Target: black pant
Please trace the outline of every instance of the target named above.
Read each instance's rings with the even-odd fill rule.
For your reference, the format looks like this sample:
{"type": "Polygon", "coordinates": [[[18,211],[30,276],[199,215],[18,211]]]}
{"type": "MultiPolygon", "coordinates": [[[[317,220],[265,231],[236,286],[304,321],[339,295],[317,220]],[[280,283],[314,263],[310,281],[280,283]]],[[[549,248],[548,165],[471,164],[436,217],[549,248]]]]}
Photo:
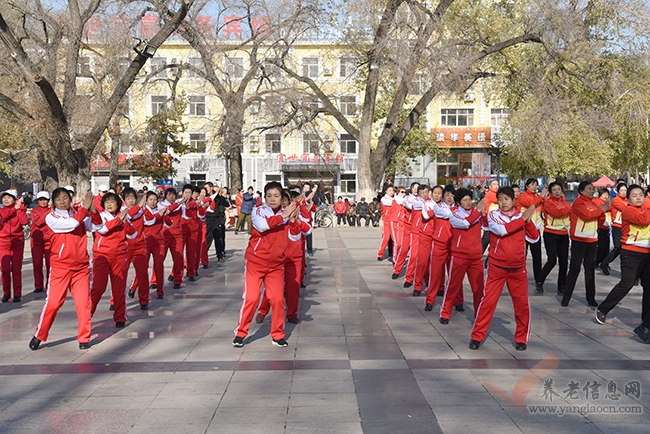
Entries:
{"type": "Polygon", "coordinates": [[[596,266],[599,266],[604,259],[608,255],[610,246],[610,237],[609,228],[604,229],[599,227],[598,232],[598,242],[596,262],[596,266]]]}
{"type": "Polygon", "coordinates": [[[312,253],[313,251],[313,242],[312,233],[309,233],[306,237],[306,247],[307,253],[312,253]]]}
{"type": "Polygon", "coordinates": [[[580,270],[581,263],[583,266],[585,274],[586,297],[587,301],[595,302],[595,279],[594,262],[596,257],[597,243],[589,243],[578,241],[572,241],[571,246],[571,258],[566,283],[563,301],[563,305],[568,305],[575,287],[580,270]]]}
{"type": "Polygon", "coordinates": [[[547,261],[541,271],[538,282],[543,284],[550,273],[559,260],[559,268],[557,286],[559,290],[563,290],[565,286],[566,282],[568,264],[569,242],[569,234],[561,235],[548,232],[544,232],[544,242],[547,255],[547,261]]]}
{"type": "Polygon", "coordinates": [[[615,285],[606,298],[598,307],[601,312],[607,314],[625,297],[635,284],[637,278],[640,277],[643,288],[642,311],[642,317],[645,327],[650,328],[650,316],[648,314],[650,311],[650,254],[631,251],[623,249],[621,252],[621,279],[619,283],[615,285]],[[646,326],[646,319],[649,324],[646,326]]]}
{"type": "Polygon", "coordinates": [[[215,242],[215,247],[217,258],[223,258],[225,250],[225,217],[206,217],[206,235],[207,249],[209,250],[214,239],[215,242]]]}
{"type": "Polygon", "coordinates": [[[370,220],[369,216],[365,215],[359,215],[358,218],[358,226],[361,227],[361,219],[364,219],[365,221],[365,226],[368,227],[370,222],[370,220]]]}
{"type": "Polygon", "coordinates": [[[601,267],[609,267],[609,264],[617,257],[618,257],[621,251],[621,246],[622,230],[620,227],[612,226],[612,236],[614,247],[602,261],[601,263],[601,267]]]}
{"type": "Polygon", "coordinates": [[[339,225],[339,226],[343,223],[344,225],[347,221],[347,215],[345,214],[337,214],[337,225],[339,225]]]}
{"type": "Polygon", "coordinates": [[[356,223],[357,219],[355,215],[348,215],[347,218],[349,226],[352,227],[356,226],[356,223]]]}
{"type": "Polygon", "coordinates": [[[484,253],[487,248],[489,244],[490,238],[490,232],[489,230],[485,230],[483,231],[482,240],[482,252],[484,253]]]}
{"type": "Polygon", "coordinates": [[[532,259],[533,270],[533,274],[535,282],[541,282],[541,273],[542,269],[541,256],[542,256],[541,249],[541,239],[535,243],[531,243],[526,241],[527,246],[530,250],[532,259]]]}
{"type": "Polygon", "coordinates": [[[378,226],[380,219],[380,214],[375,214],[371,216],[372,221],[373,225],[374,226],[378,226]]]}

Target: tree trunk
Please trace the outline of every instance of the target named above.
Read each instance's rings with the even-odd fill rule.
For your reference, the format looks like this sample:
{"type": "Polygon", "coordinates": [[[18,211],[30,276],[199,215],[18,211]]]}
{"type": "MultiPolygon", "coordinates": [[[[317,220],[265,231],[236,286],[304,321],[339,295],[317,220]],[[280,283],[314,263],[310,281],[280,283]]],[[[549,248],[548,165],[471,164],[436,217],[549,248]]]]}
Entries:
{"type": "Polygon", "coordinates": [[[230,172],[230,183],[232,193],[239,192],[243,187],[242,159],[241,152],[232,152],[230,158],[229,162],[230,172]]]}
{"type": "Polygon", "coordinates": [[[116,187],[117,183],[119,179],[119,161],[120,137],[119,133],[118,135],[111,135],[111,146],[109,164],[110,164],[109,173],[109,187],[116,187]]]}

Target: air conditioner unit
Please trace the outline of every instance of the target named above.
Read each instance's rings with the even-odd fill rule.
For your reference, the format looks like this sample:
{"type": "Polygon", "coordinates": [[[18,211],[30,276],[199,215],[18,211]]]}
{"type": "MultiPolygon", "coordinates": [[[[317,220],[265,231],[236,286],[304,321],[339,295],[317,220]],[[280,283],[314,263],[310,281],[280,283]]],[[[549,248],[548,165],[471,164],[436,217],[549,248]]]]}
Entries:
{"type": "Polygon", "coordinates": [[[257,152],[259,151],[259,147],[257,143],[250,143],[249,146],[249,151],[252,152],[257,152]]]}
{"type": "Polygon", "coordinates": [[[248,139],[249,143],[258,143],[259,141],[259,136],[257,135],[250,135],[248,139]]]}
{"type": "Polygon", "coordinates": [[[323,73],[325,76],[329,76],[333,75],[333,72],[331,68],[324,68],[323,73]]]}
{"type": "Polygon", "coordinates": [[[465,103],[466,102],[471,102],[475,101],[475,94],[472,92],[466,92],[464,96],[465,103]]]}
{"type": "Polygon", "coordinates": [[[333,141],[333,136],[328,134],[329,135],[325,135],[323,139],[324,141],[324,142],[328,143],[332,143],[333,141]]]}

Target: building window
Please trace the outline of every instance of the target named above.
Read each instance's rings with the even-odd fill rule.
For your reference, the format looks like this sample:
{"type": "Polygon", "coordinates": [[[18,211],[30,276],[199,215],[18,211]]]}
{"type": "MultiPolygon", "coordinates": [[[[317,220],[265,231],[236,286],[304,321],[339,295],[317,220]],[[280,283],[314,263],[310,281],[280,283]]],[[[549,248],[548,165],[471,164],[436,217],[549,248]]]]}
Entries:
{"type": "Polygon", "coordinates": [[[78,63],[78,76],[83,77],[90,77],[91,75],[91,57],[89,56],[79,56],[78,63]]]}
{"type": "Polygon", "coordinates": [[[265,135],[265,144],[267,153],[281,153],[281,134],[271,133],[265,135]]]}
{"type": "Polygon", "coordinates": [[[150,59],[151,65],[151,72],[159,71],[155,75],[155,77],[160,78],[167,78],[167,68],[164,67],[167,65],[166,58],[159,57],[155,57],[150,59]]]}
{"type": "Polygon", "coordinates": [[[232,79],[239,79],[243,78],[244,74],[244,57],[226,57],[225,63],[226,65],[226,74],[232,79]]]}
{"type": "MultiPolygon", "coordinates": [[[[187,60],[188,65],[189,65],[197,69],[202,70],[203,63],[201,58],[199,57],[188,57],[187,60]]],[[[189,70],[186,70],[186,77],[189,78],[198,78],[199,76],[195,71],[191,70],[187,69],[189,70]]]]}
{"type": "Polygon", "coordinates": [[[205,96],[189,96],[188,100],[189,110],[189,116],[206,116],[206,107],[205,96]]]}
{"type": "Polygon", "coordinates": [[[311,134],[305,133],[302,135],[303,147],[303,153],[307,153],[318,154],[319,152],[319,142],[320,144],[319,138],[317,134],[311,134]]]}
{"type": "Polygon", "coordinates": [[[474,126],[474,109],[441,109],[441,126],[474,126]]]}
{"type": "Polygon", "coordinates": [[[160,114],[165,109],[167,102],[167,96],[161,95],[152,95],[151,98],[151,112],[152,116],[154,116],[160,114]]]}
{"type": "Polygon", "coordinates": [[[200,153],[206,153],[206,133],[189,133],[189,140],[191,151],[189,152],[200,153]]]}
{"type": "Polygon", "coordinates": [[[340,97],[340,107],[341,113],[345,116],[355,116],[357,112],[356,96],[352,95],[346,95],[340,97]]]}
{"type": "Polygon", "coordinates": [[[128,175],[119,175],[118,178],[120,184],[122,188],[127,188],[131,187],[131,177],[128,175]]]}
{"type": "Polygon", "coordinates": [[[341,174],[341,193],[356,193],[356,174],[341,174]]]}
{"type": "Polygon", "coordinates": [[[302,58],[302,68],[303,70],[302,75],[313,79],[318,78],[319,74],[319,59],[315,57],[302,58]]]}
{"type": "Polygon", "coordinates": [[[508,109],[502,108],[491,108],[491,124],[489,124],[493,127],[503,127],[509,115],[508,109]]]}
{"type": "Polygon", "coordinates": [[[409,92],[410,95],[423,95],[427,89],[427,85],[426,78],[423,74],[415,74],[412,80],[409,92]]]}
{"type": "Polygon", "coordinates": [[[206,174],[204,173],[202,174],[190,174],[190,184],[191,184],[198,187],[203,187],[206,181],[206,174]]]}
{"type": "Polygon", "coordinates": [[[348,134],[340,134],[340,152],[344,154],[357,154],[357,142],[352,135],[348,134]]]}
{"type": "Polygon", "coordinates": [[[277,58],[272,58],[265,60],[262,64],[262,68],[264,73],[264,77],[271,81],[275,81],[283,77],[284,71],[278,66],[277,66],[275,62],[279,62],[281,60],[277,58]]]}
{"type": "Polygon", "coordinates": [[[265,176],[266,180],[266,183],[273,182],[281,182],[281,175],[277,174],[270,174],[265,176]]]}
{"type": "Polygon", "coordinates": [[[341,79],[347,78],[353,75],[355,71],[357,66],[357,60],[353,57],[341,57],[340,62],[339,75],[341,79]]]}

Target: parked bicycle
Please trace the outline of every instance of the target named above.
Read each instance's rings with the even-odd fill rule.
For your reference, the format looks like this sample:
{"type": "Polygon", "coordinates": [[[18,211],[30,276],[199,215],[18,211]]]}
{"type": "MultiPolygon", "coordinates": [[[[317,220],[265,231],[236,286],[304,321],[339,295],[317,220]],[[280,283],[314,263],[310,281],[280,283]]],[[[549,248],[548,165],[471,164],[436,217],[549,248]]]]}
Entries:
{"type": "Polygon", "coordinates": [[[315,215],[314,220],[315,227],[328,228],[333,226],[334,219],[332,215],[327,208],[322,208],[317,211],[315,215]]]}

